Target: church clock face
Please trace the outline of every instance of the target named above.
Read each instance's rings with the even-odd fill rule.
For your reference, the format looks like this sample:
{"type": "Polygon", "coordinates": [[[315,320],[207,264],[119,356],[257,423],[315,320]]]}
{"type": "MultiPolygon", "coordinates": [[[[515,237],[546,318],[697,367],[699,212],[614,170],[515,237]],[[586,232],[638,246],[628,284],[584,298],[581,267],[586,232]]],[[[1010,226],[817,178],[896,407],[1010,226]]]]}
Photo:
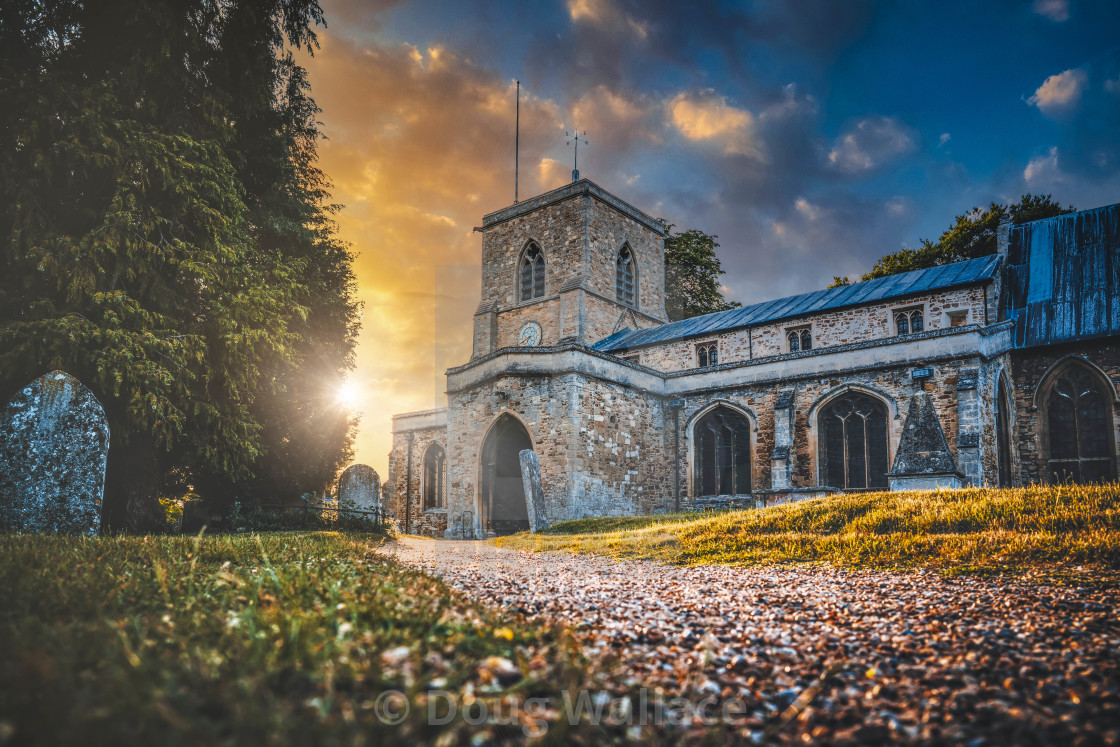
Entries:
{"type": "Polygon", "coordinates": [[[528,321],[521,328],[518,335],[518,346],[527,347],[534,347],[540,345],[542,332],[541,327],[536,321],[528,321]]]}

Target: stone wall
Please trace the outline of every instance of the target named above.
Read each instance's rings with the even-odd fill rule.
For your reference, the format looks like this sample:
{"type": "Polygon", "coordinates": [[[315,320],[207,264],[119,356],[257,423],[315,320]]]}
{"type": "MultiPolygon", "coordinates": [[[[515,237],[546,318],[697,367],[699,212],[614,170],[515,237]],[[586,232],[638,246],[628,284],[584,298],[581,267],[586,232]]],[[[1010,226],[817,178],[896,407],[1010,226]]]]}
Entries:
{"type": "MultiPolygon", "coordinates": [[[[889,456],[892,461],[897,450],[908,401],[922,386],[912,378],[910,367],[889,367],[869,370],[840,372],[828,376],[773,380],[742,387],[730,387],[693,392],[682,397],[684,404],[680,417],[682,494],[686,497],[698,497],[695,476],[695,446],[692,430],[699,417],[715,404],[725,404],[747,415],[752,427],[751,457],[753,490],[785,487],[774,481],[773,468],[788,469],[790,485],[795,488],[818,487],[818,413],[823,404],[841,393],[854,390],[871,395],[887,404],[889,456]],[[792,415],[789,456],[775,460],[776,418],[786,407],[792,415]],[[784,391],[787,399],[778,407],[784,391]]],[[[958,385],[962,370],[981,369],[986,377],[992,366],[978,357],[932,363],[934,375],[925,382],[951,451],[959,462],[958,437],[958,385]]],[[[989,437],[976,445],[987,460],[994,460],[994,441],[989,437]]],[[[994,483],[996,473],[989,470],[978,477],[987,484],[994,483]]],[[[993,435],[995,430],[985,420],[988,412],[979,412],[977,417],[993,435]]]]}
{"type": "Polygon", "coordinates": [[[422,468],[425,451],[433,443],[438,443],[446,447],[448,431],[446,424],[446,409],[394,416],[393,444],[389,456],[387,478],[382,488],[383,503],[387,511],[399,524],[401,531],[432,536],[442,536],[447,527],[447,508],[424,510],[422,488],[422,468]],[[411,436],[411,480],[408,480],[409,446],[411,436]]]}
{"type": "MultiPolygon", "coordinates": [[[[625,243],[629,245],[635,258],[637,287],[636,310],[663,322],[667,321],[664,292],[664,240],[662,235],[622,214],[599,200],[593,200],[590,206],[589,227],[590,268],[587,283],[588,289],[608,299],[616,299],[616,261],[618,253],[625,243]]],[[[588,337],[590,343],[602,338],[588,337]]],[[[617,320],[618,307],[613,312],[617,320]]]]}
{"type": "Polygon", "coordinates": [[[730,363],[790,353],[786,335],[790,328],[811,327],[814,350],[869,340],[896,336],[894,317],[896,310],[919,308],[923,310],[926,331],[949,328],[949,312],[964,311],[967,315],[967,324],[985,324],[985,289],[980,285],[907,299],[788,319],[777,323],[678,340],[640,349],[641,364],[663,371],[678,371],[697,367],[695,348],[700,343],[717,342],[720,363],[730,363]]]}
{"type": "Polygon", "coordinates": [[[583,182],[507,208],[499,221],[488,215],[484,220],[482,255],[482,299],[475,319],[474,358],[481,357],[496,349],[515,345],[523,323],[533,320],[542,325],[542,345],[554,345],[564,340],[591,344],[615,331],[628,307],[616,301],[615,262],[619,250],[628,243],[635,258],[638,295],[631,319],[620,326],[645,327],[666,322],[664,306],[664,242],[662,233],[649,226],[653,220],[583,182]],[[545,261],[545,295],[523,303],[518,292],[520,259],[531,241],[541,248],[545,261]]]}
{"type": "Polygon", "coordinates": [[[1035,402],[1037,388],[1054,366],[1066,358],[1078,358],[1089,361],[1112,382],[1113,448],[1115,455],[1120,439],[1120,415],[1116,401],[1117,387],[1120,383],[1120,349],[1114,340],[1100,340],[1042,348],[1013,351],[1009,356],[1015,417],[1013,428],[1012,450],[1017,452],[1017,479],[1020,484],[1043,483],[1047,481],[1047,438],[1045,418],[1045,401],[1035,402]]]}
{"type": "Polygon", "coordinates": [[[452,521],[469,516],[477,522],[479,515],[482,447],[490,427],[505,412],[520,420],[528,432],[540,463],[546,515],[549,523],[588,516],[642,514],[666,509],[669,492],[664,476],[670,467],[664,441],[670,433],[660,399],[626,386],[572,373],[558,376],[504,375],[464,391],[450,392],[448,413],[449,509],[452,521]]]}

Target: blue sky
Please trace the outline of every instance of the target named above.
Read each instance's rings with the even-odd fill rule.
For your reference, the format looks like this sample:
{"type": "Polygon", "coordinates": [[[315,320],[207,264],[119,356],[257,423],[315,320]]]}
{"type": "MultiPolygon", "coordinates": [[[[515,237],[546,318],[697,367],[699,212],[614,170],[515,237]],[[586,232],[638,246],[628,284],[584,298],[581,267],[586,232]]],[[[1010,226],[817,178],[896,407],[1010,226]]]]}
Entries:
{"type": "Polygon", "coordinates": [[[821,288],[835,275],[859,275],[884,254],[938,235],[960,213],[1032,191],[1084,209],[1120,200],[1120,2],[1076,0],[1027,0],[1023,2],[700,2],[600,0],[415,2],[322,0],[328,23],[315,59],[306,61],[324,126],[323,169],[334,179],[344,235],[357,249],[359,292],[367,306],[357,376],[393,395],[397,411],[438,405],[441,369],[469,356],[469,320],[478,292],[470,288],[449,292],[441,277],[471,277],[481,245],[471,230],[485,214],[512,202],[513,80],[522,81],[521,198],[568,181],[572,150],[564,145],[564,129],[587,130],[591,145],[580,153],[581,174],[657,217],[719,235],[728,295],[745,303],[821,288]],[[421,338],[440,351],[420,362],[412,352],[421,338]],[[434,328],[450,307],[465,329],[434,328]]]}

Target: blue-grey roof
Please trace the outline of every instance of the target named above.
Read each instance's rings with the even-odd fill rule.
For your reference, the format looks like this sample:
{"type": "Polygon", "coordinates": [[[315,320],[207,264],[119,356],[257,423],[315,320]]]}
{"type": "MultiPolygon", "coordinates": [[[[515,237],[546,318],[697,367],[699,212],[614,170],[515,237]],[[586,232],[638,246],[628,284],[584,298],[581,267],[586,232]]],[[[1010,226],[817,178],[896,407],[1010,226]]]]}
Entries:
{"type": "Polygon", "coordinates": [[[1023,348],[1120,335],[1120,203],[1014,226],[1010,236],[1007,269],[1007,318],[1015,320],[1015,347],[1023,348]]]}
{"type": "Polygon", "coordinates": [[[625,329],[598,342],[592,347],[604,351],[619,350],[780,320],[804,315],[987,281],[995,277],[1000,262],[997,254],[933,268],[907,272],[845,286],[812,292],[678,321],[656,327],[634,331],[625,329]]]}

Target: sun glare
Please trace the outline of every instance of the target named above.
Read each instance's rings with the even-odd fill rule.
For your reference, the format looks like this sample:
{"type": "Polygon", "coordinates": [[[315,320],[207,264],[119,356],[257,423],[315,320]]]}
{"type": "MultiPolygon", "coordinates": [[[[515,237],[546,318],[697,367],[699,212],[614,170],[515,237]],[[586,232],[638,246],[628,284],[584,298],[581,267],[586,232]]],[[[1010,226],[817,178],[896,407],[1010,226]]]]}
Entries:
{"type": "Polygon", "coordinates": [[[336,402],[341,406],[347,409],[352,410],[359,409],[361,394],[360,388],[353,382],[345,382],[339,386],[336,392],[336,402]]]}

